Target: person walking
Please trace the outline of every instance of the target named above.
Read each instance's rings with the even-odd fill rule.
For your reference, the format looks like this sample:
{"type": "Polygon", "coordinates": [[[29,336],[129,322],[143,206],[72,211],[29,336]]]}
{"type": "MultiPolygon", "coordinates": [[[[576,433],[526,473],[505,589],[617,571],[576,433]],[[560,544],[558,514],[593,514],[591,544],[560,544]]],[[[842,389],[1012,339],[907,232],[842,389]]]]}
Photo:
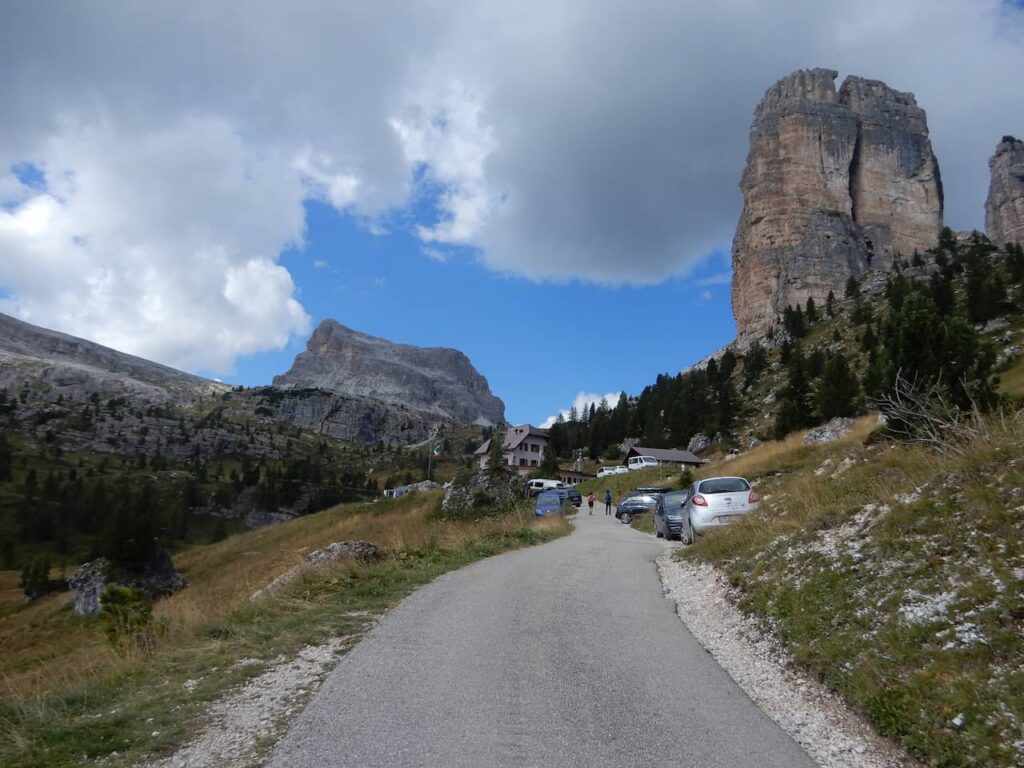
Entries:
{"type": "Polygon", "coordinates": [[[589,512],[587,513],[592,516],[593,514],[595,500],[594,493],[591,491],[588,495],[587,499],[589,512]]]}
{"type": "Polygon", "coordinates": [[[611,510],[612,502],[612,495],[610,490],[606,488],[605,495],[605,514],[608,515],[612,514],[611,510]]]}

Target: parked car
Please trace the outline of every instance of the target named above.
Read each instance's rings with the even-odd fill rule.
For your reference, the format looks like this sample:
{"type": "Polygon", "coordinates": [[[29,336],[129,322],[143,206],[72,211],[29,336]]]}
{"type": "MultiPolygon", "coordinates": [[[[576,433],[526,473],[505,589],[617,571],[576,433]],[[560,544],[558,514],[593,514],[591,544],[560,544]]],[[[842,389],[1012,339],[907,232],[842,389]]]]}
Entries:
{"type": "Polygon", "coordinates": [[[663,537],[667,539],[680,539],[683,527],[683,507],[689,495],[688,489],[669,491],[660,495],[653,519],[656,537],[663,537]]]}
{"type": "Polygon", "coordinates": [[[558,488],[565,487],[561,481],[548,479],[534,479],[527,482],[527,493],[530,497],[535,496],[541,492],[558,488]]]}
{"type": "Polygon", "coordinates": [[[608,466],[606,467],[602,467],[598,470],[597,477],[603,477],[616,474],[618,473],[618,467],[614,466],[608,466]]]}
{"type": "Polygon", "coordinates": [[[684,543],[692,544],[698,535],[702,534],[713,528],[729,524],[757,509],[760,503],[760,496],[751,487],[748,481],[740,477],[717,477],[696,481],[687,490],[687,498],[682,507],[682,527],[679,536],[684,543]]]}
{"type": "Polygon", "coordinates": [[[629,524],[636,515],[653,512],[657,506],[659,498],[667,489],[659,487],[638,487],[629,493],[617,506],[615,515],[623,524],[629,524]]]}
{"type": "Polygon", "coordinates": [[[659,462],[654,457],[648,456],[633,456],[628,459],[627,465],[629,471],[635,471],[659,466],[659,462]]]}
{"type": "Polygon", "coordinates": [[[628,474],[629,468],[625,465],[618,465],[613,469],[615,470],[614,474],[628,474]]]}
{"type": "Polygon", "coordinates": [[[563,502],[561,495],[553,491],[545,491],[537,495],[535,502],[535,517],[542,517],[550,515],[560,514],[563,502]]]}
{"type": "Polygon", "coordinates": [[[581,506],[582,502],[582,496],[578,490],[574,488],[566,486],[555,488],[552,492],[559,494],[563,502],[567,502],[572,504],[577,508],[581,506]]]}

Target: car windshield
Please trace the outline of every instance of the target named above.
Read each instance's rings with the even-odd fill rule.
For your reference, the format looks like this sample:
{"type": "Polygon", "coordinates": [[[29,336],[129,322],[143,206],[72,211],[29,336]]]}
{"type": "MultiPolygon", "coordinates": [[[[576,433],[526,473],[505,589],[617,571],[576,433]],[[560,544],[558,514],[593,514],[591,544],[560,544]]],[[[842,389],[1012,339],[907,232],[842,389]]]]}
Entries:
{"type": "Polygon", "coordinates": [[[687,493],[684,491],[678,491],[674,492],[666,493],[663,498],[663,502],[666,510],[673,510],[682,506],[687,497],[687,493]]]}
{"type": "Polygon", "coordinates": [[[750,487],[746,480],[739,478],[713,478],[700,483],[698,490],[700,493],[709,494],[737,492],[749,491],[750,487]]]}
{"type": "Polygon", "coordinates": [[[537,500],[537,504],[553,504],[557,505],[560,504],[561,500],[560,496],[556,493],[543,493],[538,495],[537,500]]]}

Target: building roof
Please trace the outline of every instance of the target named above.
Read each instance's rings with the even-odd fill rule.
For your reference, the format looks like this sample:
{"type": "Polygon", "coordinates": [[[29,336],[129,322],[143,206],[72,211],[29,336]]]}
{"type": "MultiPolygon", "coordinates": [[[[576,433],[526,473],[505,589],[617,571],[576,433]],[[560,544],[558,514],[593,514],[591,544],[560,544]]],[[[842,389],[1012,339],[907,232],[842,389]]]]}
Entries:
{"type": "Polygon", "coordinates": [[[691,452],[686,450],[651,448],[638,446],[634,446],[627,453],[627,459],[631,456],[650,456],[661,462],[671,463],[704,464],[705,460],[701,459],[691,452]]]}
{"type": "MultiPolygon", "coordinates": [[[[541,438],[546,441],[548,438],[548,431],[528,424],[523,424],[507,428],[503,443],[503,451],[509,451],[513,450],[525,439],[530,436],[541,438]]],[[[486,454],[490,446],[490,439],[488,439],[474,451],[474,455],[481,455],[486,454]]]]}

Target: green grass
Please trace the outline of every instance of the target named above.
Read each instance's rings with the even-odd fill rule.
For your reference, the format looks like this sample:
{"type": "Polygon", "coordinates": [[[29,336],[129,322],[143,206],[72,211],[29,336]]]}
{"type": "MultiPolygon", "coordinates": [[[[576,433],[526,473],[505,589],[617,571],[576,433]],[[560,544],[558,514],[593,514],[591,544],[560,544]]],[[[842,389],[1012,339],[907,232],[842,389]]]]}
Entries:
{"type": "Polygon", "coordinates": [[[166,629],[151,652],[116,658],[100,639],[96,621],[75,619],[54,599],[23,618],[34,625],[12,628],[13,616],[0,629],[0,642],[13,651],[4,657],[2,670],[7,690],[0,700],[0,763],[9,768],[77,765],[103,758],[105,765],[134,764],[151,756],[168,753],[195,733],[206,706],[229,688],[261,672],[272,658],[292,655],[301,647],[341,636],[356,641],[374,619],[413,590],[445,572],[498,553],[550,540],[571,530],[561,517],[535,522],[525,507],[498,518],[454,523],[432,520],[438,494],[413,494],[391,503],[348,505],[271,528],[231,537],[223,542],[183,553],[184,569],[193,584],[170,600],[157,604],[157,623],[166,629]],[[295,561],[281,553],[303,552],[334,540],[371,535],[381,545],[383,556],[371,564],[343,563],[327,571],[311,571],[271,597],[252,601],[249,593],[295,561]],[[13,639],[26,630],[51,643],[58,654],[84,645],[104,660],[94,671],[62,676],[55,670],[34,670],[32,665],[61,664],[60,658],[41,659],[30,642],[18,655],[13,639]],[[199,681],[192,691],[185,690],[186,680],[199,681]],[[61,638],[70,633],[70,648],[64,649],[61,638]],[[258,663],[238,666],[240,659],[256,659],[258,663]]]}
{"type": "Polygon", "coordinates": [[[740,607],[758,617],[780,636],[796,660],[866,714],[881,734],[894,738],[925,763],[938,766],[1019,766],[1022,754],[1012,745],[1022,738],[1020,717],[1024,710],[1024,578],[1024,461],[1024,424],[1019,416],[1001,423],[995,418],[963,458],[943,456],[919,448],[884,444],[864,446],[859,438],[811,449],[795,439],[737,461],[767,500],[753,519],[709,534],[677,555],[718,563],[740,595],[740,607]],[[937,608],[919,620],[908,620],[903,611],[930,603],[937,608]],[[888,513],[865,513],[866,504],[888,505],[888,513]],[[984,642],[962,642],[961,638],[979,632],[984,642]],[[904,496],[921,488],[917,500],[904,496]]]}

